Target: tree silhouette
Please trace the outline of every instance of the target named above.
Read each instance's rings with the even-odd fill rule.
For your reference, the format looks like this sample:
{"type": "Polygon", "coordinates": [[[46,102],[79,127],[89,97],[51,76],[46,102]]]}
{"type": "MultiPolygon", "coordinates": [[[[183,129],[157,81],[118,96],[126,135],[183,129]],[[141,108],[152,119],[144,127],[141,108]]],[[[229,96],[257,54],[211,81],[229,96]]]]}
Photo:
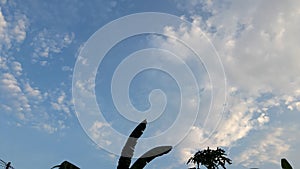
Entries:
{"type": "Polygon", "coordinates": [[[123,148],[121,153],[121,157],[119,159],[117,169],[143,169],[146,165],[148,163],[157,157],[161,156],[170,152],[172,148],[172,146],[159,146],[152,149],[145,153],[138,159],[137,159],[135,163],[130,167],[132,157],[133,157],[135,147],[137,143],[137,141],[141,136],[146,127],[147,123],[147,121],[145,120],[139,124],[132,132],[128,138],[126,143],[123,148]]]}
{"type": "Polygon", "coordinates": [[[59,165],[57,165],[51,168],[52,169],[56,168],[63,169],[81,169],[79,167],[75,166],[76,165],[69,163],[71,162],[65,161],[63,162],[59,165]]]}
{"type": "Polygon", "coordinates": [[[204,165],[207,169],[216,169],[220,166],[224,169],[226,169],[225,165],[227,164],[225,163],[232,164],[231,159],[227,158],[224,150],[218,147],[217,148],[216,150],[209,149],[209,146],[207,149],[200,151],[196,152],[193,157],[190,158],[187,162],[187,164],[192,163],[197,164],[197,169],[200,169],[200,165],[204,165]]]}

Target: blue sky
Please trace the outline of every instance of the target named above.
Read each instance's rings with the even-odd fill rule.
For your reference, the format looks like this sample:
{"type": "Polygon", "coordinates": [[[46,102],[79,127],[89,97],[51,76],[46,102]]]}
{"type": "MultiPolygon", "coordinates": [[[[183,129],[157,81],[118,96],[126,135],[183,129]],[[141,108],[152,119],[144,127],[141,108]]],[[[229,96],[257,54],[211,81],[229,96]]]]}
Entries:
{"type": "Polygon", "coordinates": [[[27,168],[37,169],[51,167],[65,160],[71,161],[81,168],[116,168],[118,157],[126,137],[141,119],[147,118],[149,122],[146,130],[136,149],[137,156],[152,147],[166,144],[174,147],[170,153],[151,162],[146,168],[163,168],[170,169],[189,168],[185,163],[194,152],[202,148],[220,146],[226,150],[234,164],[228,167],[238,169],[256,167],[268,169],[279,168],[280,159],[286,157],[296,169],[300,164],[297,158],[300,150],[299,143],[300,95],[299,46],[300,2],[296,1],[283,2],[279,0],[259,1],[248,0],[240,2],[230,0],[222,1],[197,0],[133,1],[80,1],[76,0],[52,1],[42,1],[0,0],[0,131],[2,135],[0,143],[0,158],[11,162],[16,169],[27,168]],[[114,34],[105,34],[106,40],[96,38],[105,36],[99,30],[119,18],[129,15],[144,12],[157,12],[171,14],[178,17],[182,24],[177,25],[168,20],[153,17],[141,18],[140,22],[125,22],[114,27],[114,34]],[[123,39],[109,49],[100,63],[89,60],[90,55],[85,53],[91,44],[95,50],[93,54],[99,59],[98,53],[119,33],[137,29],[151,29],[155,22],[162,26],[159,32],[139,34],[123,39]],[[89,107],[93,93],[99,110],[89,107]],[[97,66],[94,73],[85,72],[91,65],[97,66]],[[88,43],[94,36],[98,43],[88,43]],[[104,117],[99,119],[99,113],[104,117]]]}

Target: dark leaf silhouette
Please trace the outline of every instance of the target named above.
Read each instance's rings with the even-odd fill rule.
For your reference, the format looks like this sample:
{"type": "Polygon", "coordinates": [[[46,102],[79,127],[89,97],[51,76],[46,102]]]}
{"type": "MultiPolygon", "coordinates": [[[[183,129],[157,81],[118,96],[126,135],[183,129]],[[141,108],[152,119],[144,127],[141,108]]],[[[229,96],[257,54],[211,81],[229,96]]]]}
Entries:
{"type": "Polygon", "coordinates": [[[51,168],[52,169],[56,168],[63,169],[80,169],[80,168],[67,161],[62,162],[60,165],[57,165],[51,168]]]}
{"type": "Polygon", "coordinates": [[[0,159],[0,167],[2,167],[6,169],[15,169],[11,166],[11,162],[6,163],[6,162],[0,159]]]}
{"type": "Polygon", "coordinates": [[[119,160],[117,169],[129,169],[129,168],[131,161],[132,156],[133,158],[134,149],[137,143],[138,138],[142,135],[144,130],[145,130],[147,122],[145,119],[144,121],[139,124],[132,132],[129,137],[125,145],[122,150],[121,156],[119,160]]]}
{"type": "Polygon", "coordinates": [[[282,169],[292,169],[292,167],[289,163],[284,157],[282,160],[281,158],[281,165],[282,169]]]}
{"type": "Polygon", "coordinates": [[[160,146],[155,148],[154,148],[150,150],[144,154],[132,165],[130,169],[140,169],[145,167],[147,163],[148,163],[157,157],[161,156],[170,152],[172,148],[172,146],[160,146]]]}
{"type": "Polygon", "coordinates": [[[123,148],[121,153],[121,157],[119,159],[117,169],[141,169],[145,167],[147,163],[148,163],[157,157],[164,155],[171,151],[172,147],[173,146],[161,146],[154,148],[150,150],[144,154],[138,159],[137,159],[135,163],[130,167],[132,157],[133,157],[134,150],[137,143],[138,138],[140,138],[144,131],[146,127],[147,121],[145,120],[139,124],[133,131],[130,135],[126,143],[123,148]]]}

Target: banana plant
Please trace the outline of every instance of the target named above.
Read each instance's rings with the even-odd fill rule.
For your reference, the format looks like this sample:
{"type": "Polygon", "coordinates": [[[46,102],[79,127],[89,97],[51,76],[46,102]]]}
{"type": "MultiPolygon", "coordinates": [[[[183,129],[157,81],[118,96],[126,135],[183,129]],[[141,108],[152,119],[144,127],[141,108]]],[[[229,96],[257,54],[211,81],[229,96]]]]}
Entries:
{"type": "Polygon", "coordinates": [[[282,160],[281,158],[281,165],[282,169],[293,169],[291,165],[289,163],[284,157],[282,160]]]}
{"type": "Polygon", "coordinates": [[[144,120],[134,129],[128,138],[127,141],[124,146],[121,153],[121,157],[119,159],[117,169],[142,169],[150,162],[157,157],[161,156],[170,152],[172,148],[172,146],[160,146],[153,148],[145,153],[133,163],[134,164],[130,167],[131,162],[134,152],[135,147],[137,143],[137,141],[141,136],[146,128],[147,122],[148,121],[144,120]]]}

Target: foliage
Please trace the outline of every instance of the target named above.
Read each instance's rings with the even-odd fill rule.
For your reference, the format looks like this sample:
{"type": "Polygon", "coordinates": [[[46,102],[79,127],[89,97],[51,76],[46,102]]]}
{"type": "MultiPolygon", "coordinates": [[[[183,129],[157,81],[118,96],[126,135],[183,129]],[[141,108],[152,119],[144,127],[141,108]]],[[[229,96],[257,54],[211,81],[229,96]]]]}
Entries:
{"type": "Polygon", "coordinates": [[[281,165],[282,169],[293,169],[291,165],[289,163],[284,157],[282,160],[281,158],[281,165]]]}
{"type": "Polygon", "coordinates": [[[226,169],[225,165],[226,163],[231,164],[232,164],[231,159],[227,158],[224,150],[218,147],[216,150],[209,149],[209,146],[207,149],[200,151],[196,152],[193,157],[190,158],[187,162],[187,164],[192,163],[197,164],[197,169],[200,169],[200,165],[204,165],[207,169],[215,169],[220,167],[218,166],[220,166],[225,169],[226,169]]]}
{"type": "Polygon", "coordinates": [[[0,167],[2,167],[6,169],[15,169],[11,166],[11,162],[7,162],[7,163],[4,161],[0,159],[0,167]]]}
{"type": "Polygon", "coordinates": [[[158,146],[160,147],[156,147],[152,149],[144,154],[132,165],[130,169],[140,169],[145,167],[147,163],[148,163],[154,159],[155,158],[159,156],[161,156],[165,154],[166,154],[171,151],[172,147],[170,146],[158,146]]]}
{"type": "Polygon", "coordinates": [[[172,148],[171,146],[159,146],[154,148],[150,150],[144,154],[138,159],[137,159],[135,163],[130,167],[132,157],[133,157],[134,150],[137,143],[138,138],[140,138],[144,131],[146,127],[147,121],[145,120],[139,124],[132,132],[129,137],[121,152],[121,156],[119,159],[117,169],[141,169],[145,167],[147,163],[148,163],[157,157],[161,156],[170,152],[172,148]]]}
{"type": "Polygon", "coordinates": [[[58,165],[51,168],[51,169],[55,168],[64,169],[80,169],[80,168],[67,161],[62,162],[60,165],[58,165]]]}
{"type": "Polygon", "coordinates": [[[128,169],[130,165],[131,161],[131,159],[133,156],[134,150],[137,143],[138,138],[142,135],[146,127],[147,121],[145,120],[142,122],[133,130],[128,139],[122,150],[121,155],[120,159],[119,157],[118,165],[117,169],[128,169]]]}

